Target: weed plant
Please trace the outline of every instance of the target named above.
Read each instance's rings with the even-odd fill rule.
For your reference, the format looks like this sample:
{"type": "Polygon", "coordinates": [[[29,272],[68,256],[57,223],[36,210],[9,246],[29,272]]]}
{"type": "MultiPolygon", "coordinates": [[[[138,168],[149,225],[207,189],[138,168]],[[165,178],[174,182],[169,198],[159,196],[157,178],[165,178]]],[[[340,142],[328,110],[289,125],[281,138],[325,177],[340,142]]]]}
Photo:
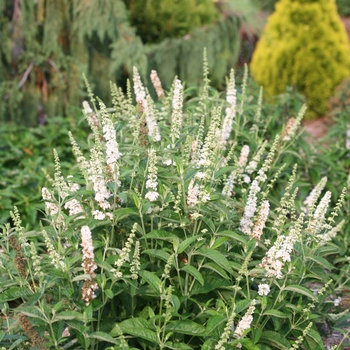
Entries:
{"type": "MultiPolygon", "coordinates": [[[[262,93],[258,97],[247,94],[247,73],[240,89],[236,88],[233,70],[228,79],[226,97],[222,98],[210,89],[207,67],[205,63],[203,87],[199,95],[188,100],[182,82],[175,77],[171,92],[164,92],[156,73],[152,71],[152,78],[159,100],[153,101],[144,87],[136,68],[133,77],[134,104],[130,83],[126,95],[112,83],[113,106],[109,108],[89,90],[90,102],[84,102],[84,114],[92,132],[85,143],[69,134],[76,161],[75,175],[62,173],[58,151],[54,151],[55,167],[50,186],[42,188],[46,214],[39,229],[28,231],[23,228],[17,207],[11,213],[15,226],[2,225],[0,267],[1,289],[0,300],[3,319],[0,345],[7,349],[216,349],[324,349],[322,338],[316,325],[324,313],[338,313],[334,293],[339,281],[334,278],[334,267],[326,258],[341,249],[331,241],[342,228],[338,216],[345,198],[345,189],[330,209],[331,191],[323,191],[327,181],[324,177],[316,184],[304,184],[302,192],[296,185],[299,180],[298,169],[290,160],[296,157],[291,150],[299,135],[299,126],[306,109],[305,105],[280,129],[273,125],[275,118],[262,113],[262,93]]],[[[348,269],[348,261],[342,261],[342,269],[348,269]]]]}

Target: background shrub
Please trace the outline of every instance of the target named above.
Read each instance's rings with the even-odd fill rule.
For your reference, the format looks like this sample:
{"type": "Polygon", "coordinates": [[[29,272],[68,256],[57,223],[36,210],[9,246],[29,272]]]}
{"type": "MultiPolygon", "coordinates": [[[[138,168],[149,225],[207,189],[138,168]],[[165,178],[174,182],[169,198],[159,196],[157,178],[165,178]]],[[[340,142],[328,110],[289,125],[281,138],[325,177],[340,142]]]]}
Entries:
{"type": "MultiPolygon", "coordinates": [[[[252,0],[252,1],[257,8],[261,10],[272,12],[274,11],[276,3],[279,1],[277,0],[252,0]]],[[[350,4],[348,0],[336,0],[337,9],[340,16],[346,16],[350,15],[350,4]]]]}
{"type": "Polygon", "coordinates": [[[145,43],[157,43],[168,37],[172,38],[184,36],[189,33],[195,28],[199,28],[212,23],[221,17],[212,0],[179,0],[175,1],[169,0],[160,1],[154,0],[123,0],[130,12],[130,16],[131,24],[136,27],[137,33],[145,43]]]}
{"type": "Polygon", "coordinates": [[[335,87],[346,77],[350,75],[350,48],[347,35],[336,11],[335,2],[326,0],[316,1],[301,1],[281,0],[276,6],[276,11],[269,17],[268,22],[254,52],[251,64],[252,74],[259,84],[263,85],[268,94],[272,96],[283,91],[286,85],[294,86],[299,91],[305,95],[309,109],[308,116],[310,118],[325,114],[327,110],[327,100],[332,94],[335,87]]]}

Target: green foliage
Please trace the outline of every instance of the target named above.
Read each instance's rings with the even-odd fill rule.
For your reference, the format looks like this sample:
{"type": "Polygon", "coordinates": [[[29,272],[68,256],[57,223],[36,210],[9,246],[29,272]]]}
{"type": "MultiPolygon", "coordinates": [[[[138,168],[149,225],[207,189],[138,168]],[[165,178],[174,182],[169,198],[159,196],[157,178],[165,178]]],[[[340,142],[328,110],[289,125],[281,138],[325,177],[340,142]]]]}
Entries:
{"type": "Polygon", "coordinates": [[[350,5],[349,1],[345,0],[338,0],[336,1],[339,14],[343,16],[350,16],[350,5]]]}
{"type": "MultiPolygon", "coordinates": [[[[316,323],[323,316],[340,312],[333,304],[333,290],[344,281],[336,279],[333,265],[326,260],[338,255],[341,249],[331,241],[335,236],[333,219],[341,213],[342,196],[335,209],[328,209],[329,193],[320,190],[307,205],[302,202],[315,186],[300,180],[294,161],[299,156],[297,133],[304,109],[291,115],[297,118],[286,126],[280,114],[272,115],[273,106],[262,106],[262,95],[251,94],[245,77],[241,89],[236,89],[232,71],[229,78],[226,100],[210,88],[205,65],[204,84],[198,97],[190,98],[179,80],[175,80],[170,92],[155,102],[147,95],[138,74],[134,70],[134,88],[137,104],[133,105],[130,91],[125,95],[116,86],[112,86],[113,108],[108,108],[92,95],[90,105],[84,103],[84,114],[92,130],[87,142],[70,136],[79,171],[72,177],[64,176],[57,153],[52,185],[42,191],[46,214],[41,228],[29,232],[23,229],[17,209],[11,215],[16,226],[2,225],[0,272],[1,289],[0,304],[4,316],[3,327],[8,332],[0,339],[0,346],[29,348],[35,344],[46,348],[107,349],[226,349],[237,345],[246,350],[269,348],[288,349],[324,349],[316,323]]],[[[298,101],[287,104],[292,112],[298,101]]],[[[339,262],[348,269],[349,261],[339,262]]]]}
{"type": "Polygon", "coordinates": [[[131,24],[137,28],[137,33],[145,43],[154,43],[159,42],[167,38],[181,37],[189,33],[194,29],[210,24],[219,19],[219,14],[212,0],[165,0],[161,1],[153,0],[123,0],[130,12],[130,16],[131,24]]]}
{"type": "Polygon", "coordinates": [[[37,225],[44,209],[40,193],[42,187],[48,186],[49,182],[45,177],[42,168],[49,172],[53,172],[52,159],[52,149],[54,148],[64,157],[64,161],[61,166],[67,171],[71,168],[74,162],[74,157],[71,151],[69,140],[67,140],[67,133],[69,129],[81,137],[86,134],[86,128],[78,123],[80,122],[73,117],[65,118],[59,117],[49,118],[48,123],[44,126],[29,128],[22,125],[8,124],[1,125],[0,132],[0,224],[4,224],[9,221],[10,212],[16,205],[21,213],[22,222],[24,227],[33,227],[37,225]]]}
{"type": "Polygon", "coordinates": [[[281,0],[276,6],[276,10],[269,18],[265,29],[253,55],[251,66],[252,74],[259,84],[263,85],[268,94],[272,96],[283,91],[286,85],[293,86],[299,91],[306,96],[309,109],[308,117],[312,118],[325,114],[327,110],[327,100],[332,95],[335,88],[344,78],[350,75],[350,48],[347,35],[336,11],[335,2],[326,0],[314,1],[303,1],[281,0]]]}

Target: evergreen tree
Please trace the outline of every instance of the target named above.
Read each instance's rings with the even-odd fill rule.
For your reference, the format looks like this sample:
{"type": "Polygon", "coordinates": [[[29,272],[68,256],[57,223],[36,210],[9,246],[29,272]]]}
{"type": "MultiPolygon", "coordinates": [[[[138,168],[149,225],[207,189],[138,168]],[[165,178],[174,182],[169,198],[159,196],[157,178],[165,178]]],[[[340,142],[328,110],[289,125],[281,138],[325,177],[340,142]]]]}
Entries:
{"type": "MultiPolygon", "coordinates": [[[[160,71],[160,78],[165,80],[164,86],[169,87],[175,74],[190,84],[195,84],[202,79],[202,58],[203,48],[207,47],[214,82],[222,82],[228,71],[236,62],[239,42],[239,21],[235,15],[225,19],[218,14],[210,0],[183,0],[167,2],[169,8],[161,7],[162,11],[156,9],[160,2],[148,0],[153,6],[149,8],[150,16],[157,10],[157,22],[167,25],[167,16],[171,15],[172,28],[166,35],[172,32],[171,39],[165,39],[156,45],[152,42],[143,43],[141,39],[136,33],[136,28],[130,24],[129,11],[123,0],[38,0],[34,1],[20,0],[0,0],[0,120],[35,125],[38,121],[44,123],[48,115],[68,115],[70,106],[78,106],[86,94],[83,78],[85,74],[97,95],[107,102],[110,95],[110,81],[116,82],[118,86],[125,86],[126,79],[131,75],[133,66],[137,67],[144,79],[153,68],[160,71]],[[201,30],[194,27],[206,24],[201,30]],[[166,11],[173,9],[170,14],[166,11]]],[[[155,33],[150,32],[150,38],[157,37],[155,33]]],[[[143,0],[139,0],[134,2],[141,4],[143,0]]]]}
{"type": "Polygon", "coordinates": [[[134,65],[139,67],[140,71],[146,72],[147,61],[140,38],[135,35],[135,29],[129,25],[125,4],[120,0],[84,0],[40,0],[36,1],[0,0],[0,21],[2,28],[0,35],[0,99],[0,119],[35,124],[37,116],[67,114],[68,106],[77,104],[78,100],[84,93],[82,77],[86,73],[97,92],[102,98],[109,95],[109,79],[115,80],[126,71],[131,72],[134,65]]]}

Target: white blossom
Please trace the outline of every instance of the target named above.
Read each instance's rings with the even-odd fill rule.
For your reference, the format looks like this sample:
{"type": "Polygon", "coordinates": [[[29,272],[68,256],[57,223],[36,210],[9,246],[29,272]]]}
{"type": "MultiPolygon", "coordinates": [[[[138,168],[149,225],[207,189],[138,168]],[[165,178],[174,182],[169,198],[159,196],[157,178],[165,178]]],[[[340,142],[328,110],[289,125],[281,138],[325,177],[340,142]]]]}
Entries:
{"type": "Polygon", "coordinates": [[[161,82],[159,78],[156,70],[152,70],[150,76],[151,80],[157,94],[158,98],[160,98],[164,97],[164,90],[163,90],[161,82]]]}
{"type": "Polygon", "coordinates": [[[244,316],[242,318],[239,322],[235,330],[234,335],[237,338],[242,338],[244,334],[245,331],[249,329],[253,320],[253,314],[255,310],[255,306],[256,302],[255,299],[254,299],[251,304],[244,316]]]}
{"type": "Polygon", "coordinates": [[[263,232],[263,230],[265,227],[266,222],[269,212],[269,204],[268,200],[266,200],[262,202],[258,217],[256,222],[254,226],[251,234],[251,238],[254,237],[258,240],[260,240],[260,238],[263,232]]]}
{"type": "Polygon", "coordinates": [[[244,168],[247,162],[248,156],[250,151],[250,147],[248,145],[244,145],[242,148],[240,156],[238,160],[238,165],[240,168],[244,168]]]}
{"type": "Polygon", "coordinates": [[[226,99],[229,105],[225,111],[225,116],[222,127],[219,142],[220,147],[224,149],[229,138],[232,128],[233,121],[235,117],[236,111],[236,95],[235,82],[234,71],[235,70],[231,69],[226,99]]]}
{"type": "Polygon", "coordinates": [[[159,194],[157,190],[158,186],[158,180],[156,163],[157,161],[156,152],[155,150],[151,148],[148,152],[148,176],[146,182],[146,188],[148,191],[145,196],[145,198],[152,202],[156,200],[159,196],[159,194]]]}
{"type": "Polygon", "coordinates": [[[159,193],[155,191],[150,191],[146,193],[145,198],[152,202],[157,200],[159,196],[159,193]]]}
{"type": "Polygon", "coordinates": [[[58,213],[59,211],[59,210],[58,206],[54,203],[52,202],[53,200],[51,193],[49,192],[48,188],[44,187],[42,189],[42,197],[45,201],[45,205],[48,210],[50,215],[52,216],[58,213]]]}
{"type": "Polygon", "coordinates": [[[241,231],[245,233],[246,234],[251,234],[251,226],[253,225],[252,218],[254,215],[256,210],[257,204],[257,194],[260,190],[260,188],[256,179],[254,179],[250,187],[250,191],[249,192],[247,202],[244,211],[243,218],[241,219],[240,226],[241,231]]]}
{"type": "Polygon", "coordinates": [[[288,236],[279,235],[276,240],[274,244],[268,251],[262,261],[261,266],[266,270],[269,277],[275,277],[279,279],[283,278],[282,270],[284,266],[285,262],[291,262],[291,254],[294,244],[300,239],[301,235],[301,231],[304,219],[304,215],[305,214],[301,213],[297,221],[294,225],[294,227],[290,228],[288,236]]]}
{"type": "Polygon", "coordinates": [[[188,187],[188,192],[186,200],[187,205],[190,207],[191,207],[197,204],[199,200],[198,197],[200,192],[198,183],[194,185],[194,179],[192,179],[188,187]]]}
{"type": "Polygon", "coordinates": [[[270,288],[268,284],[259,284],[258,287],[258,294],[261,296],[265,296],[269,294],[270,290],[270,288]]]}
{"type": "Polygon", "coordinates": [[[331,198],[331,192],[327,191],[323,198],[322,198],[309,222],[308,229],[311,232],[317,232],[321,229],[325,219],[325,215],[327,211],[331,198]]]}
{"type": "Polygon", "coordinates": [[[94,219],[99,220],[104,220],[106,216],[106,214],[98,210],[94,210],[92,213],[92,214],[94,218],[94,219]]]}

